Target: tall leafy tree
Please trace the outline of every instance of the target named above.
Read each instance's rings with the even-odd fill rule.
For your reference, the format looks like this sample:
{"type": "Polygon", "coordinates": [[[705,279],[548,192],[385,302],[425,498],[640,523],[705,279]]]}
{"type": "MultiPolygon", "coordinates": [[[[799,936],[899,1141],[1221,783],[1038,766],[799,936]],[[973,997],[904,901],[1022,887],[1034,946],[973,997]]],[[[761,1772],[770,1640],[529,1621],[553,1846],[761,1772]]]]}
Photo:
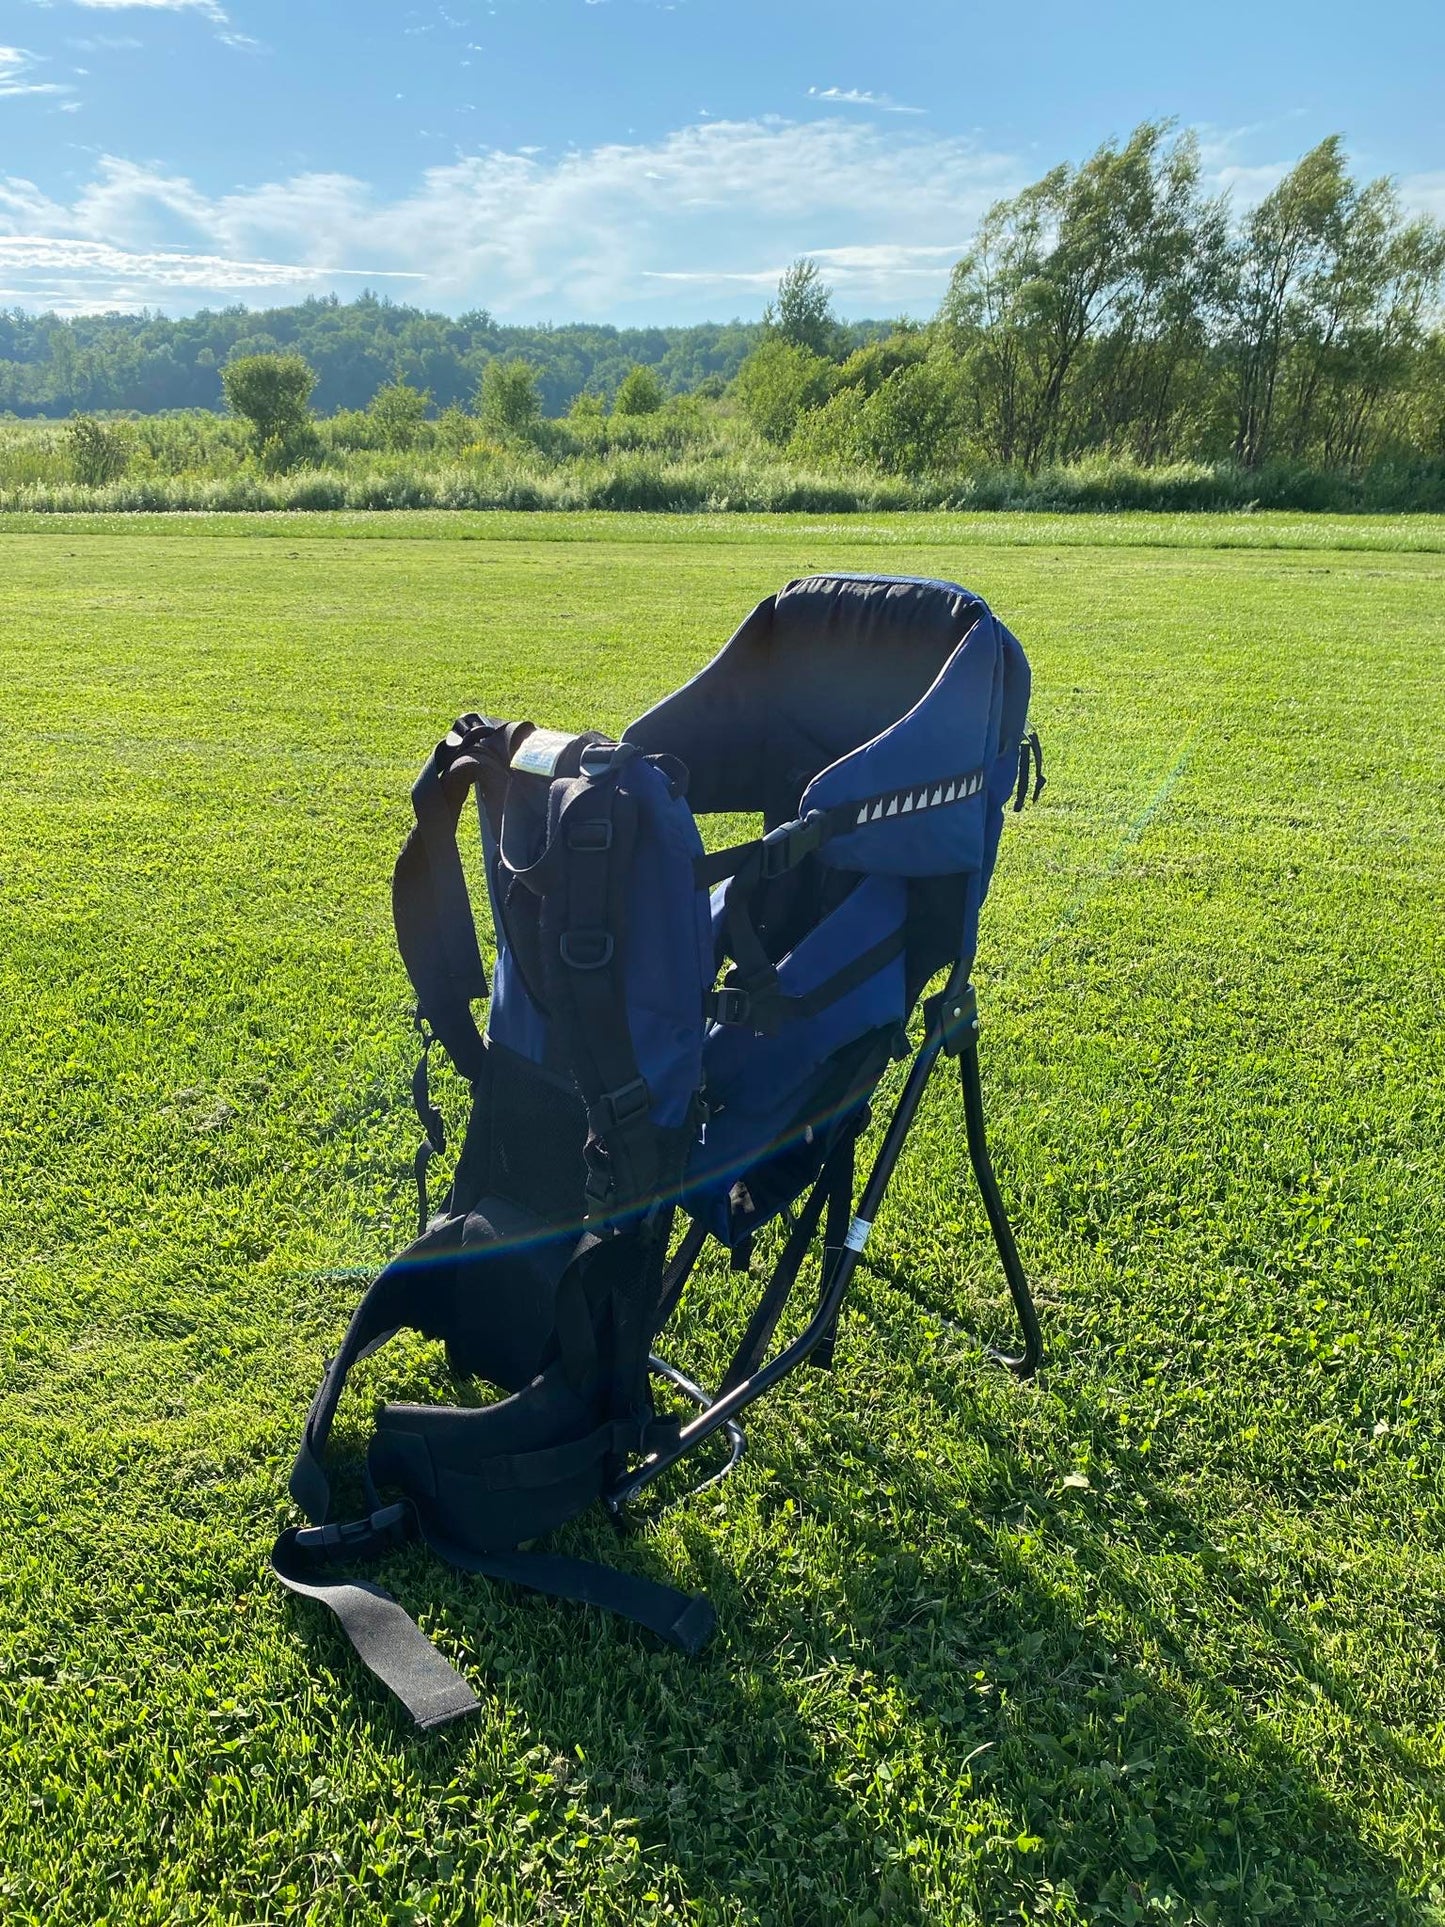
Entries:
{"type": "Polygon", "coordinates": [[[1314,147],[1251,213],[1235,250],[1228,345],[1235,399],[1234,453],[1246,467],[1258,466],[1271,451],[1280,379],[1290,350],[1318,312],[1345,240],[1353,192],[1345,166],[1342,137],[1334,134],[1314,147]]]}
{"type": "Polygon", "coordinates": [[[833,291],[824,280],[817,264],[810,259],[800,257],[785,271],[780,280],[776,298],[764,311],[763,326],[793,346],[823,357],[834,357],[846,336],[833,311],[833,291]]]}
{"type": "MultiPolygon", "coordinates": [[[[1199,310],[1222,217],[1199,193],[1197,152],[1188,140],[1169,144],[1167,122],[1141,124],[1122,148],[1108,142],[1079,167],[1058,166],[1035,184],[989,210],[973,250],[957,264],[938,320],[944,341],[967,362],[974,435],[992,458],[1033,468],[1043,459],[1076,452],[1092,407],[1117,429],[1120,397],[1136,395],[1140,363],[1167,343],[1154,386],[1167,398],[1172,368],[1198,326],[1199,310]],[[1078,393],[1090,349],[1108,335],[1115,352],[1099,369],[1113,384],[1112,400],[1078,393]]],[[[1157,418],[1162,402],[1157,391],[1146,412],[1157,418]]]]}

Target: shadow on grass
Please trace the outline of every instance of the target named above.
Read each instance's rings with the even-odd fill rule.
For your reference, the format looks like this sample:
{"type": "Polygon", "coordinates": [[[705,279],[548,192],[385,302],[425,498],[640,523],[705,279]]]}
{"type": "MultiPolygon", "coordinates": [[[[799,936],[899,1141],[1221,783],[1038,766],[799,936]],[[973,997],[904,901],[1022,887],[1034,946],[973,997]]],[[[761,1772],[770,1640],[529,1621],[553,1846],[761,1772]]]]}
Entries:
{"type": "MultiPolygon", "coordinates": [[[[700,1917],[796,1923],[1030,1919],[1113,1922],[1421,1924],[1442,1916],[1414,1893],[1418,1873],[1370,1845],[1298,1747],[1254,1705],[1281,1702],[1280,1678],[1334,1729],[1321,1744],[1357,1756],[1357,1777],[1391,1777],[1392,1806],[1415,1803],[1422,1854],[1440,1817],[1440,1777],[1418,1766],[1242,1570],[1136,1465],[1112,1461],[1114,1516],[1043,1491],[1000,1431],[974,1415],[986,1468],[961,1507],[930,1467],[855,1440],[846,1466],[809,1459],[793,1514],[785,1476],[733,1489],[759,1545],[745,1573],[717,1552],[700,1521],[682,1524],[695,1567],[720,1613],[724,1633],[710,1653],[691,1663],[602,1618],[453,1577],[421,1558],[405,1571],[404,1599],[433,1599],[467,1626],[471,1655],[518,1732],[574,1775],[566,1792],[602,1828],[631,1824],[655,1884],[668,1873],[700,1917]],[[1204,1580],[1207,1603],[1179,1585],[1168,1610],[1140,1575],[1145,1562],[1204,1580]],[[803,1520],[825,1555],[788,1550],[788,1520],[803,1520]],[[1044,1543],[1072,1578],[1051,1585],[1037,1551],[1044,1543]],[[903,1497],[870,1505],[870,1488],[903,1497]]],[[[469,1722],[420,1742],[380,1704],[337,1636],[331,1662],[352,1680],[379,1742],[423,1749],[422,1772],[445,1784],[473,1744],[469,1722]]],[[[562,1536],[567,1547],[670,1578],[645,1535],[618,1544],[603,1526],[580,1525],[562,1536]]],[[[577,1895],[577,1919],[608,1918],[604,1894],[577,1895]]],[[[333,1644],[308,1613],[303,1622],[314,1648],[333,1644]]]]}

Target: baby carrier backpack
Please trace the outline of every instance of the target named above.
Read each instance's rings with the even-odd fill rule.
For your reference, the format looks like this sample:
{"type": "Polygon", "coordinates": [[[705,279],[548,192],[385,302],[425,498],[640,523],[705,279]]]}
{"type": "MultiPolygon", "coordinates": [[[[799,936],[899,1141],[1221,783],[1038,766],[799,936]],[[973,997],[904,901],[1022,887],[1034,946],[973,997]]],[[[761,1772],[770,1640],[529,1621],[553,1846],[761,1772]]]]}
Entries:
{"type": "Polygon", "coordinates": [[[427,1728],[473,1710],[473,1690],[386,1591],[343,1571],[418,1537],[453,1566],[622,1613],[686,1652],[699,1649],[715,1623],[707,1600],[599,1563],[529,1548],[600,1497],[616,1515],[658,1476],[721,1430],[737,1463],[743,1409],[801,1363],[831,1363],[840,1307],[929,1076],[941,1056],[960,1062],[969,1154],[1023,1333],[1022,1351],[1001,1361],[1026,1376],[1039,1361],[1039,1327],[986,1152],[970,970],[1006,807],[1043,788],[1039,740],[1026,729],[1030,674],[1021,646],[978,597],[947,581],[828,574],[795,581],[757,606],[713,661],[629,726],[618,740],[465,714],[427,761],[412,791],[416,822],[394,869],[393,917],[424,1043],[412,1090],[426,1136],[418,1155],[419,1233],[368,1289],[310,1408],[289,1489],[311,1525],[282,1533],[272,1563],[284,1585],[333,1609],[364,1662],[427,1728]],[[490,1403],[382,1406],[366,1456],[367,1515],[332,1523],[326,1445],[342,1389],[354,1365],[404,1327],[444,1342],[453,1374],[497,1390],[490,1403]],[[781,1249],[721,1384],[709,1394],[654,1350],[709,1237],[746,1268],[757,1232],[782,1217],[781,1249]],[[471,1086],[470,1113],[445,1201],[429,1215],[426,1165],[446,1142],[426,1074],[434,1041],[471,1086]],[[473,1007],[489,990],[457,837],[473,797],[496,950],[484,1032],[473,1007]],[[854,1198],[854,1158],[880,1077],[901,1059],[910,1065],[860,1197],[854,1198]],[[822,1227],[817,1301],[802,1333],[770,1357],[772,1337],[822,1227]],[[762,818],[758,836],[705,852],[696,819],[719,813],[762,818]],[[922,998],[923,1042],[906,1029],[922,998]]]}

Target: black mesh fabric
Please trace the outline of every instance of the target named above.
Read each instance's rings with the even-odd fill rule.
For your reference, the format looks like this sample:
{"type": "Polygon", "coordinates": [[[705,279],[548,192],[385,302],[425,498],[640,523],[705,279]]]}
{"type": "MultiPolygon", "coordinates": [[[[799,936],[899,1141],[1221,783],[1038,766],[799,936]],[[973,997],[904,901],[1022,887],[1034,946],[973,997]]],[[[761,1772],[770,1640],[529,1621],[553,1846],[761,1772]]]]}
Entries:
{"type": "Polygon", "coordinates": [[[505,1121],[492,1131],[488,1192],[502,1196],[556,1225],[581,1226],[586,1178],[583,1149],[587,1133],[585,1109],[580,1095],[572,1083],[540,1068],[493,1040],[490,1044],[492,1118],[505,1121]]]}

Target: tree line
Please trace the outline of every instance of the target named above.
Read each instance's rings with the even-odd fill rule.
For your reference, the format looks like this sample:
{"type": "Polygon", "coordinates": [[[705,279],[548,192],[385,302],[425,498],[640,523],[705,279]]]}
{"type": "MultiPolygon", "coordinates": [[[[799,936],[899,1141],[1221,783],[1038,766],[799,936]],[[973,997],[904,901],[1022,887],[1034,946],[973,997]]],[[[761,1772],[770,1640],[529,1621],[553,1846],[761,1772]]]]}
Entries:
{"type": "Polygon", "coordinates": [[[471,445],[477,420],[499,441],[534,440],[565,409],[580,432],[606,412],[641,417],[670,397],[693,396],[797,464],[899,475],[950,474],[986,467],[1032,473],[1099,455],[1148,467],[1189,461],[1253,471],[1283,464],[1357,473],[1375,463],[1445,460],[1444,228],[1403,211],[1390,181],[1353,179],[1339,135],[1318,143],[1258,204],[1241,215],[1205,189],[1197,141],[1150,121],[1076,165],[1063,165],[989,211],[930,321],[841,323],[818,267],[804,258],[788,271],[762,321],[672,329],[504,328],[483,311],[454,320],[366,297],[349,305],[325,299],[255,315],[238,308],[171,321],[156,316],[38,317],[0,313],[0,407],[24,413],[229,406],[252,426],[256,448],[275,469],[306,461],[312,408],[336,419],[366,409],[347,436],[397,451],[418,445],[423,422],[444,424],[430,446],[471,445]],[[288,397],[275,423],[264,420],[271,391],[288,397]]]}
{"type": "Polygon", "coordinates": [[[737,393],[759,431],[801,456],[903,472],[990,464],[1028,471],[1102,454],[1151,466],[1170,461],[1230,462],[1250,471],[1275,462],[1354,470],[1382,458],[1445,458],[1445,345],[1439,303],[1445,272],[1445,228],[1431,219],[1407,217],[1389,180],[1354,181],[1338,135],[1319,143],[1242,219],[1204,189],[1197,141],[1152,121],[1076,166],[1061,166],[989,211],[933,319],[847,352],[816,268],[803,260],[788,273],[766,338],[739,370],[737,393]]]}
{"type": "Polygon", "coordinates": [[[760,335],[757,324],[734,322],[683,327],[621,329],[605,325],[511,326],[500,324],[484,309],[449,318],[366,294],[348,304],[328,296],[261,312],[235,306],[176,319],[153,313],[60,316],[0,310],[0,413],[61,418],[73,412],[153,412],[223,407],[222,369],[231,361],[261,354],[299,354],[316,373],[314,404],[322,413],[365,408],[380,387],[397,379],[431,394],[438,409],[469,402],[490,360],[526,360],[534,370],[544,412],[557,416],[583,390],[611,395],[634,364],[652,366],[668,393],[726,386],[760,335]]]}

